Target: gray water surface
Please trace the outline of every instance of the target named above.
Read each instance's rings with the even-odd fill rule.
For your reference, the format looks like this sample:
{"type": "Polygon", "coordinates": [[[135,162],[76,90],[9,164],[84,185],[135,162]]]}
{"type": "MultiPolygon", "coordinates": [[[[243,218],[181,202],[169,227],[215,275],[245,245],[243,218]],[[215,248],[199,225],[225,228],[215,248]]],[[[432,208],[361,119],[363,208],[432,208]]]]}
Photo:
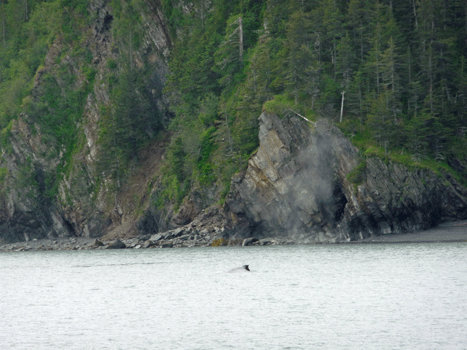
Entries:
{"type": "Polygon", "coordinates": [[[307,246],[237,247],[100,251],[48,251],[0,254],[0,349],[467,349],[467,243],[435,243],[431,244],[339,245],[307,246]],[[249,264],[251,273],[227,273],[231,268],[249,264]]]}

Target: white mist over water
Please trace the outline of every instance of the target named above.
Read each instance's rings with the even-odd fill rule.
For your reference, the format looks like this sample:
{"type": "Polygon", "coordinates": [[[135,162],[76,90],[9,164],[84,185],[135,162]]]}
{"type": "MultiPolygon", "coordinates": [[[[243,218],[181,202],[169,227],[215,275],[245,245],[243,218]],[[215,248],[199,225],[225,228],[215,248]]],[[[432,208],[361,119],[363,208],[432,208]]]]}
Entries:
{"type": "Polygon", "coordinates": [[[67,251],[8,253],[0,253],[0,349],[314,349],[465,349],[467,345],[467,276],[466,243],[432,244],[334,245],[310,246],[238,247],[104,251],[67,251]],[[251,273],[227,274],[230,269],[249,264],[251,273]]]}

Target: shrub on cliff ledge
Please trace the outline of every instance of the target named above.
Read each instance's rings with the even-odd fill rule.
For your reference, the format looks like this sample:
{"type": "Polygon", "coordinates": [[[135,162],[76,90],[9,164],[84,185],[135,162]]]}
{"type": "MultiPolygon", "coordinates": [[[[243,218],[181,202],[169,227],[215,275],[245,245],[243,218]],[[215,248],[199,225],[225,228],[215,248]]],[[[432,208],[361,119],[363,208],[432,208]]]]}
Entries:
{"type": "Polygon", "coordinates": [[[363,158],[356,167],[348,174],[347,175],[347,179],[352,183],[356,185],[360,185],[365,179],[366,175],[366,162],[363,158]]]}

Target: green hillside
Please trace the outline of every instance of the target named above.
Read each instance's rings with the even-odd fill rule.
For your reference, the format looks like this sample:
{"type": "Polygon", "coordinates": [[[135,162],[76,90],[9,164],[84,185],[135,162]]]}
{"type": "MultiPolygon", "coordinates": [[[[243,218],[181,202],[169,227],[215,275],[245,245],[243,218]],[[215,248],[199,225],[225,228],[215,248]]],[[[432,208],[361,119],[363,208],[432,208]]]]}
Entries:
{"type": "MultiPolygon", "coordinates": [[[[216,188],[217,200],[223,200],[228,193],[231,176],[246,166],[248,158],[258,148],[258,117],[263,109],[284,115],[299,114],[312,120],[326,118],[336,122],[362,151],[414,165],[446,168],[460,178],[466,179],[467,141],[467,3],[463,0],[338,0],[280,1],[226,0],[212,1],[144,0],[109,1],[112,11],[113,59],[106,62],[104,78],[108,87],[110,103],[100,106],[98,175],[113,178],[117,187],[127,178],[130,165],[138,164],[138,152],[166,133],[171,135],[156,203],[159,207],[170,201],[180,204],[192,188],[216,188]],[[160,5],[171,35],[168,79],[166,83],[155,77],[156,63],[142,55],[143,64],[137,65],[133,59],[133,52],[144,51],[144,12],[150,10],[160,5]],[[156,100],[168,97],[170,112],[164,110],[156,100]]],[[[40,128],[43,141],[50,146],[47,157],[61,156],[57,172],[45,174],[44,198],[54,198],[59,181],[84,143],[77,131],[86,101],[94,86],[97,69],[86,43],[90,36],[89,26],[96,18],[86,0],[0,0],[0,110],[1,146],[8,151],[11,122],[23,113],[40,128]],[[55,71],[42,72],[46,56],[57,39],[61,43],[55,71]],[[34,86],[34,81],[40,81],[40,89],[34,86]]]]}
{"type": "MultiPolygon", "coordinates": [[[[466,160],[467,94],[467,6],[464,1],[420,0],[416,1],[317,0],[309,1],[217,1],[212,9],[204,9],[202,0],[189,15],[180,13],[181,2],[165,0],[164,7],[177,38],[170,62],[171,74],[166,89],[170,96],[176,116],[172,124],[176,133],[170,148],[172,172],[179,183],[195,179],[206,184],[221,177],[227,183],[233,172],[242,167],[250,154],[257,146],[257,118],[265,102],[267,107],[279,112],[298,113],[312,119],[322,117],[332,119],[364,150],[370,148],[368,152],[410,163],[425,164],[436,167],[442,163],[457,164],[456,158],[466,160]],[[195,141],[189,136],[197,129],[195,141]]],[[[456,168],[465,177],[467,173],[463,167],[456,168]]]]}

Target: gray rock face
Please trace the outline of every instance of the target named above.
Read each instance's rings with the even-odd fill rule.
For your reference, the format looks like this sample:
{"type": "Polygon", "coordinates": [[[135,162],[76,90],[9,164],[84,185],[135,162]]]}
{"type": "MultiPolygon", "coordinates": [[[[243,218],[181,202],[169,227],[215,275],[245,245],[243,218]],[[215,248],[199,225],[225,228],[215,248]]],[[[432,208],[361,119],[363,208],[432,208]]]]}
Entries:
{"type": "Polygon", "coordinates": [[[154,245],[154,242],[147,240],[149,241],[144,242],[143,246],[141,247],[145,248],[148,248],[154,245]]]}
{"type": "Polygon", "coordinates": [[[247,170],[234,177],[226,204],[235,216],[248,221],[248,227],[235,232],[234,237],[245,238],[253,236],[258,238],[277,237],[303,243],[338,242],[362,239],[371,235],[402,233],[429,228],[445,220],[467,218],[467,190],[449,176],[439,177],[429,171],[417,170],[412,171],[401,165],[389,162],[388,164],[377,158],[363,159],[358,151],[340,131],[325,121],[319,121],[313,126],[296,117],[281,120],[277,116],[263,113],[260,118],[260,147],[250,160],[247,170]],[[348,176],[361,162],[367,162],[361,171],[361,183],[357,185],[349,181],[348,176]]]}
{"type": "Polygon", "coordinates": [[[122,249],[126,248],[126,245],[121,241],[117,239],[106,247],[106,249],[122,249]]]}
{"type": "Polygon", "coordinates": [[[346,198],[348,198],[343,223],[353,239],[360,239],[373,235],[406,233],[424,230],[446,221],[465,219],[467,215],[467,190],[448,174],[437,175],[430,171],[418,169],[411,170],[399,164],[391,163],[386,163],[377,158],[371,158],[366,161],[366,181],[355,189],[350,186],[345,187],[346,198]]]}
{"type": "Polygon", "coordinates": [[[98,239],[94,239],[96,240],[94,241],[92,246],[95,247],[100,247],[105,245],[100,241],[98,239]]]}
{"type": "Polygon", "coordinates": [[[242,246],[246,246],[250,245],[255,242],[259,240],[258,239],[251,237],[247,238],[245,238],[242,242],[242,246]]]}
{"type": "Polygon", "coordinates": [[[152,238],[148,239],[153,242],[156,242],[162,239],[164,237],[160,234],[156,234],[150,237],[152,238]]]}
{"type": "Polygon", "coordinates": [[[346,238],[331,232],[342,217],[346,203],[341,184],[336,178],[336,172],[341,159],[344,166],[350,168],[357,164],[357,152],[348,140],[344,138],[338,130],[323,122],[316,125],[316,131],[313,132],[310,125],[297,117],[282,121],[276,116],[263,113],[260,118],[260,129],[259,133],[260,147],[250,160],[246,172],[235,177],[232,182],[232,191],[227,201],[229,208],[240,217],[247,217],[255,237],[269,237],[276,236],[291,237],[296,241],[305,242],[346,238]]]}

